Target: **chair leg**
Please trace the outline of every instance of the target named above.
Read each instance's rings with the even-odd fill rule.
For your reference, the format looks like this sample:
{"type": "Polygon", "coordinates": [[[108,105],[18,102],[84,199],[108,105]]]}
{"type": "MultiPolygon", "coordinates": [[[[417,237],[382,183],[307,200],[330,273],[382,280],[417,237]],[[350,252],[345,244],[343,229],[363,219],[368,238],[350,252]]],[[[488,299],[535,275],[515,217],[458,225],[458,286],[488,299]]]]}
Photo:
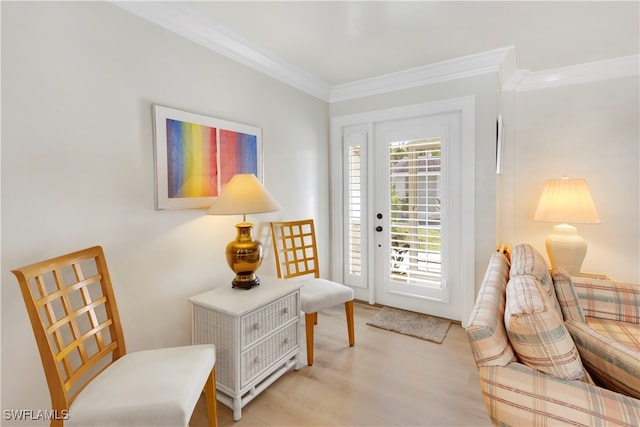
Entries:
{"type": "Polygon", "coordinates": [[[307,358],[308,366],[312,366],[314,358],[314,326],[317,319],[317,313],[305,313],[305,320],[306,338],[307,358]]]}
{"type": "Polygon", "coordinates": [[[209,427],[217,427],[217,399],[215,370],[215,366],[211,372],[207,381],[204,389],[207,407],[208,419],[209,427]]]}
{"type": "Polygon", "coordinates": [[[64,427],[64,417],[59,415],[61,413],[59,412],[55,412],[53,413],[57,415],[56,416],[52,418],[50,422],[49,427],[64,427]]]}
{"type": "Polygon", "coordinates": [[[355,346],[355,340],[354,317],[354,300],[345,303],[345,308],[348,331],[349,341],[350,346],[355,346]]]}

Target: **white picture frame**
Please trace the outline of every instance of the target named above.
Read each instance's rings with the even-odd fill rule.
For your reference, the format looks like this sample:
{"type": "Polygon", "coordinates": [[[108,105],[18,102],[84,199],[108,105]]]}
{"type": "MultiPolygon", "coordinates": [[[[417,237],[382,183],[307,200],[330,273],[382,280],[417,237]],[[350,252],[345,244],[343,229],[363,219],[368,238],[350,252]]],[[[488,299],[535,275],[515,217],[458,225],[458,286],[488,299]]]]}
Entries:
{"type": "Polygon", "coordinates": [[[262,182],[262,128],[153,104],[155,173],[155,206],[157,210],[208,208],[234,174],[241,173],[253,173],[262,182]]]}

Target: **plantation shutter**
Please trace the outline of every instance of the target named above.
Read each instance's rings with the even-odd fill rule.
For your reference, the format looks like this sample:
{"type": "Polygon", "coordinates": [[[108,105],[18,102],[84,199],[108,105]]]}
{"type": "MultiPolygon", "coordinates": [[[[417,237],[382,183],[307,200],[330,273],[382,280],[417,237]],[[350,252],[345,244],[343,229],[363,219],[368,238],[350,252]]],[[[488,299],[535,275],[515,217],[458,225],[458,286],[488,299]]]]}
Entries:
{"type": "Polygon", "coordinates": [[[390,215],[391,236],[390,267],[391,279],[395,281],[441,286],[441,196],[440,182],[442,170],[441,166],[442,154],[440,138],[398,142],[391,144],[389,154],[391,208],[390,215]]]}
{"type": "Polygon", "coordinates": [[[344,248],[345,259],[343,275],[345,284],[358,287],[367,287],[366,276],[366,261],[364,257],[367,242],[366,235],[363,231],[367,228],[366,211],[366,147],[367,133],[355,133],[343,135],[344,183],[345,187],[344,200],[345,213],[343,226],[345,231],[344,248]]]}

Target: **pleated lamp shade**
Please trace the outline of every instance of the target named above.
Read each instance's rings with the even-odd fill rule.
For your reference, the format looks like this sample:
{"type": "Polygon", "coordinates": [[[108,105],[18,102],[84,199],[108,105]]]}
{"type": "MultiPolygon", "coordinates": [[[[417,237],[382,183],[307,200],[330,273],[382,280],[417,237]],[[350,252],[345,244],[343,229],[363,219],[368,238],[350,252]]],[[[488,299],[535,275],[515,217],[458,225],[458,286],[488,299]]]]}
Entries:
{"type": "Polygon", "coordinates": [[[553,231],[545,240],[545,246],[553,269],[560,267],[565,268],[570,275],[578,275],[587,251],[587,244],[583,237],[578,235],[576,227],[567,223],[585,223],[589,224],[601,223],[588,186],[585,179],[571,179],[564,177],[560,179],[553,179],[547,180],[541,196],[533,220],[561,223],[554,226],[553,231]]]}
{"type": "Polygon", "coordinates": [[[571,179],[565,177],[560,179],[551,179],[547,180],[540,199],[534,216],[534,220],[562,223],[601,223],[596,209],[586,180],[581,178],[571,179]]]}

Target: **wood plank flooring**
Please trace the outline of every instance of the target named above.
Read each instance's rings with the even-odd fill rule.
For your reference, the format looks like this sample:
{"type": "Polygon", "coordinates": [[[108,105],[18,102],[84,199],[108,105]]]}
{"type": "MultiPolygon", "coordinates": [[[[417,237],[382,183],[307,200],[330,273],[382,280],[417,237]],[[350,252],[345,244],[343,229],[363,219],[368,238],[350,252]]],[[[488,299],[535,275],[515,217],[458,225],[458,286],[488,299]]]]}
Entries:
{"type": "MultiPolygon", "coordinates": [[[[336,308],[320,313],[315,331],[315,365],[287,373],[242,409],[242,419],[235,423],[230,409],[218,402],[218,422],[220,427],[267,426],[491,426],[481,395],[478,375],[464,330],[458,323],[452,325],[443,344],[437,344],[368,326],[367,321],[381,308],[357,302],[355,308],[356,346],[348,347],[347,330],[343,308],[336,308]]],[[[206,409],[204,398],[200,398],[189,426],[196,427],[206,426],[206,409]]]]}

